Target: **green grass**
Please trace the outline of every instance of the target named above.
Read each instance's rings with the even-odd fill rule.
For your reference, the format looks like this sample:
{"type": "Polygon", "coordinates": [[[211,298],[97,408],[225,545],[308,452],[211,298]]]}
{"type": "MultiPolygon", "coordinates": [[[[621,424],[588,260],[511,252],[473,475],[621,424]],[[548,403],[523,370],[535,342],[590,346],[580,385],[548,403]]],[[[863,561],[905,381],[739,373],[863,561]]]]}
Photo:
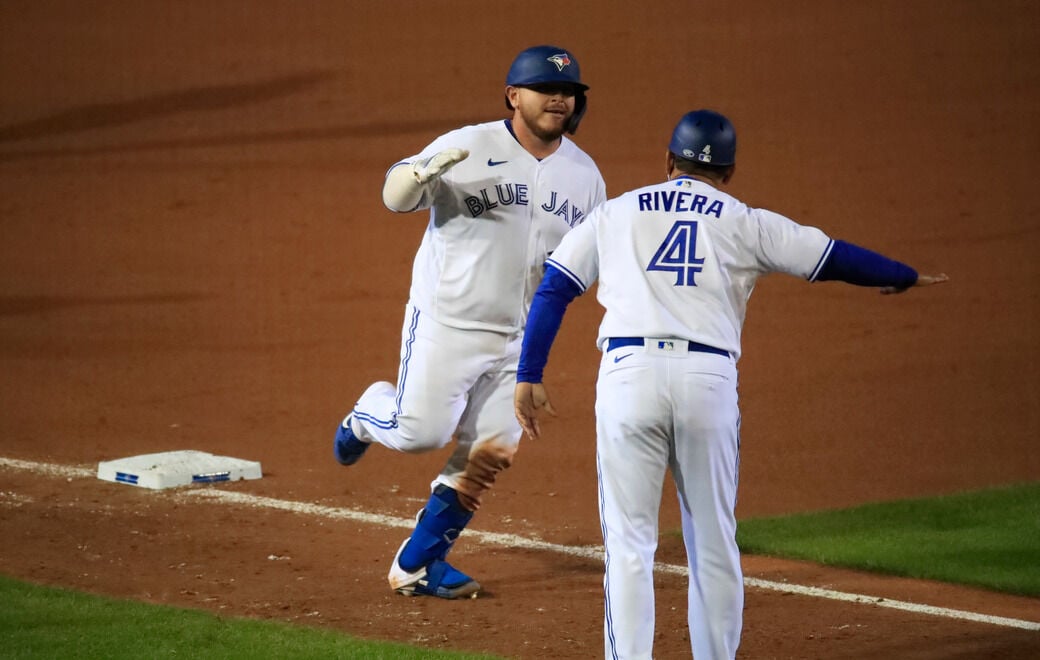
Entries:
{"type": "Polygon", "coordinates": [[[276,660],[339,658],[361,658],[378,660],[419,659],[487,660],[494,656],[452,653],[388,643],[363,641],[335,632],[265,621],[220,617],[206,612],[104,598],[61,589],[35,586],[0,576],[0,654],[6,659],[29,658],[163,658],[210,657],[231,660],[276,660]]]}
{"type": "MultiPolygon", "coordinates": [[[[936,498],[872,504],[845,510],[739,521],[737,538],[742,552],[800,559],[870,571],[970,585],[1027,596],[1040,596],[1040,482],[1018,486],[936,498]]],[[[333,631],[239,618],[220,617],[206,612],[118,600],[23,583],[0,576],[0,656],[7,658],[130,658],[215,657],[225,659],[278,660],[337,658],[406,659],[489,659],[494,656],[468,655],[358,639],[333,631]]]]}
{"type": "Polygon", "coordinates": [[[737,543],[744,553],[791,558],[882,573],[962,584],[1029,596],[1040,596],[1040,482],[942,497],[870,504],[849,509],[768,518],[741,520],[738,524],[737,543]]]}

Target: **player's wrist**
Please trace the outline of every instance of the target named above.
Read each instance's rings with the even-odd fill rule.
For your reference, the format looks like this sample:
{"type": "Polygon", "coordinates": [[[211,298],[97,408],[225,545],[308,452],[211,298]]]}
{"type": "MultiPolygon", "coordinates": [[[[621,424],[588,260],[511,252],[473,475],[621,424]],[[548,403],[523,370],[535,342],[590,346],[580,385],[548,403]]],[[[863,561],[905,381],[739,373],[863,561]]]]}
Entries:
{"type": "Polygon", "coordinates": [[[517,377],[517,383],[542,384],[543,375],[541,371],[536,372],[530,371],[518,370],[517,377]]]}
{"type": "Polygon", "coordinates": [[[412,163],[411,168],[411,172],[416,184],[421,186],[425,185],[424,176],[425,170],[431,158],[425,158],[412,163]]]}

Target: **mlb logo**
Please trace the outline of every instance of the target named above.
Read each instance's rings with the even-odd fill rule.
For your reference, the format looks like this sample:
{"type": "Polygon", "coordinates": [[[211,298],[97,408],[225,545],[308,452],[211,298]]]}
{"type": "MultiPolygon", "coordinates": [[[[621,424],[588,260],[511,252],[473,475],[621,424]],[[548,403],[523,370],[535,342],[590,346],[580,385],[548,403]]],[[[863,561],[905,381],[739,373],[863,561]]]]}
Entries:
{"type": "Polygon", "coordinates": [[[674,350],[674,342],[670,341],[659,341],[657,346],[659,350],[663,350],[670,351],[674,350]]]}
{"type": "Polygon", "coordinates": [[[711,163],[712,159],[711,150],[711,144],[706,144],[700,153],[696,153],[693,149],[686,148],[682,150],[682,156],[687,159],[707,163],[711,163]]]}

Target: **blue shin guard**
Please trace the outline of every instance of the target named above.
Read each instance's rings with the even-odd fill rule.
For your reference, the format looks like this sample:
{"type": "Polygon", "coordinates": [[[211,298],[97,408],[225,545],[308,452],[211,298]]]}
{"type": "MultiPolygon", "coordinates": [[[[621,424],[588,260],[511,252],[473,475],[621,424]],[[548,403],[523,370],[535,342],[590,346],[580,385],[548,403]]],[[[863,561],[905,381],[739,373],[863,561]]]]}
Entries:
{"type": "Polygon", "coordinates": [[[403,570],[411,572],[429,564],[435,560],[444,560],[448,552],[473,516],[473,512],[466,509],[460,504],[457,493],[454,489],[439,483],[434,489],[427,504],[419,516],[416,527],[399,557],[399,565],[403,570]]]}

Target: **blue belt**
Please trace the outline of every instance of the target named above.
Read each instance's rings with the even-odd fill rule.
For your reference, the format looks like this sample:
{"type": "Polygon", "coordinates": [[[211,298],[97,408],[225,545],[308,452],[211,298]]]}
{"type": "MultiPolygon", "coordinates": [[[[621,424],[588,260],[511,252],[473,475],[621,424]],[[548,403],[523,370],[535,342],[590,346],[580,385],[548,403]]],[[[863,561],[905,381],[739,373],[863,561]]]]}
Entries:
{"type": "MultiPolygon", "coordinates": [[[[643,337],[614,337],[607,340],[607,351],[626,346],[644,346],[646,341],[643,337]]],[[[724,350],[696,342],[692,341],[688,341],[688,351],[693,352],[701,352],[730,357],[730,353],[724,350]]]]}

